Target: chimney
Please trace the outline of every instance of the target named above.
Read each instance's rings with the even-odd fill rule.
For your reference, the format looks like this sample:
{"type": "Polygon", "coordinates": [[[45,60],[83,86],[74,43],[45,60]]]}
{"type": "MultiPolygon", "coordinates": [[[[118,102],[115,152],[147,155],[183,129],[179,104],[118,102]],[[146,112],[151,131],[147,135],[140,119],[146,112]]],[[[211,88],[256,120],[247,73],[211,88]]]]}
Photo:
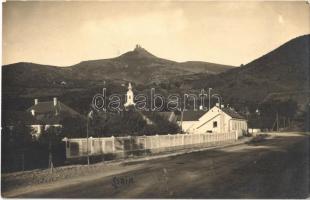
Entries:
{"type": "Polygon", "coordinates": [[[203,110],[203,106],[201,104],[199,107],[199,110],[203,110]]]}
{"type": "Polygon", "coordinates": [[[38,103],[38,99],[34,99],[34,105],[37,105],[38,103]]]}
{"type": "Polygon", "coordinates": [[[53,105],[56,106],[57,104],[57,98],[55,96],[53,99],[53,105]]]}
{"type": "Polygon", "coordinates": [[[32,116],[35,116],[35,110],[33,108],[31,111],[32,116]]]}
{"type": "Polygon", "coordinates": [[[224,105],[222,103],[221,108],[224,108],[224,105]]]}
{"type": "Polygon", "coordinates": [[[216,106],[219,107],[219,103],[216,103],[216,106]]]}

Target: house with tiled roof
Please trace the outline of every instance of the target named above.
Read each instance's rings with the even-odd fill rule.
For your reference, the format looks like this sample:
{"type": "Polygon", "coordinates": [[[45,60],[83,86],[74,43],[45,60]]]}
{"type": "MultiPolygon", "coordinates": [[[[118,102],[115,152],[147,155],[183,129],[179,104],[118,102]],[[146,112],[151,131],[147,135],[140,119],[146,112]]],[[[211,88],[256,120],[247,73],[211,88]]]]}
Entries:
{"type": "Polygon", "coordinates": [[[182,129],[183,132],[189,133],[193,133],[195,129],[195,126],[199,120],[199,118],[205,114],[206,112],[207,111],[197,110],[199,111],[189,110],[188,111],[184,111],[178,115],[178,120],[177,118],[178,123],[182,129]]]}
{"type": "Polygon", "coordinates": [[[182,115],[180,115],[178,122],[182,128],[183,131],[189,133],[222,133],[233,132],[238,133],[239,136],[247,132],[247,123],[246,119],[232,108],[216,105],[208,111],[184,111],[182,115]]]}
{"type": "Polygon", "coordinates": [[[62,127],[62,122],[64,118],[68,117],[77,118],[82,118],[82,119],[86,118],[73,109],[59,101],[55,96],[52,101],[47,101],[41,102],[37,99],[34,100],[34,105],[27,109],[27,113],[30,113],[32,117],[34,120],[33,124],[31,126],[35,135],[38,136],[42,133],[42,131],[47,129],[52,126],[55,127],[62,127]]]}

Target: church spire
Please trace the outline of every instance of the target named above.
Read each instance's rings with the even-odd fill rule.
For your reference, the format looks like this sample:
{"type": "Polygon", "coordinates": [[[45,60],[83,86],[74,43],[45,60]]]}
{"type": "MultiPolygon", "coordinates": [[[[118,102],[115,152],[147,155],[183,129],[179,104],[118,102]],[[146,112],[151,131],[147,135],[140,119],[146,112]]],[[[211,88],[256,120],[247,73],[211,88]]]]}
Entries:
{"type": "Polygon", "coordinates": [[[129,81],[128,90],[132,90],[132,87],[130,82],[129,81]]]}
{"type": "Polygon", "coordinates": [[[132,89],[131,83],[129,81],[127,94],[126,97],[127,95],[126,103],[123,105],[126,107],[130,106],[135,105],[134,100],[134,95],[132,89]]]}

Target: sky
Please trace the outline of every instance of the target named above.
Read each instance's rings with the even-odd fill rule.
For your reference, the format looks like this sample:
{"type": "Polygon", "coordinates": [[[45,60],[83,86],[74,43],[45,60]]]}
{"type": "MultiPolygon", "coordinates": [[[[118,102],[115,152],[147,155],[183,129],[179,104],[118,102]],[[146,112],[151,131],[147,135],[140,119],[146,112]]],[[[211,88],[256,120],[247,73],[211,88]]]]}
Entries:
{"type": "Polygon", "coordinates": [[[267,53],[293,38],[310,33],[310,6],[305,2],[211,2],[192,1],[188,2],[154,1],[122,2],[28,2],[9,2],[3,3],[3,40],[2,61],[4,65],[19,62],[29,62],[61,66],[69,66],[85,60],[90,60],[116,57],[135,48],[135,44],[139,44],[149,52],[159,57],[181,62],[186,61],[203,61],[238,66],[245,64],[267,53]]]}

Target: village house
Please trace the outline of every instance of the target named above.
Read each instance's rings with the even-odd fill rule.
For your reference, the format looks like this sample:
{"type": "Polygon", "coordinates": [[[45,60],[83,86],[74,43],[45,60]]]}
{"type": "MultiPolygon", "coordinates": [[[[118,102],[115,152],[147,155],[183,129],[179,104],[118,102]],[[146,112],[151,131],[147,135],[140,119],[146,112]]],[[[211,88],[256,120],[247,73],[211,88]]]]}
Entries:
{"type": "Polygon", "coordinates": [[[208,112],[202,111],[187,111],[183,112],[183,120],[180,116],[178,123],[181,127],[183,132],[190,133],[221,133],[236,132],[240,136],[247,132],[247,120],[232,108],[222,106],[221,109],[218,104],[212,108],[208,112]]]}
{"type": "Polygon", "coordinates": [[[40,102],[36,98],[34,101],[34,105],[27,109],[27,112],[30,113],[33,119],[31,124],[28,125],[32,127],[33,132],[33,136],[37,137],[45,130],[52,126],[55,127],[62,127],[62,123],[61,122],[65,117],[69,117],[76,118],[76,117],[84,119],[85,117],[83,116],[73,109],[59,101],[55,96],[52,101],[48,101],[40,102]]]}

